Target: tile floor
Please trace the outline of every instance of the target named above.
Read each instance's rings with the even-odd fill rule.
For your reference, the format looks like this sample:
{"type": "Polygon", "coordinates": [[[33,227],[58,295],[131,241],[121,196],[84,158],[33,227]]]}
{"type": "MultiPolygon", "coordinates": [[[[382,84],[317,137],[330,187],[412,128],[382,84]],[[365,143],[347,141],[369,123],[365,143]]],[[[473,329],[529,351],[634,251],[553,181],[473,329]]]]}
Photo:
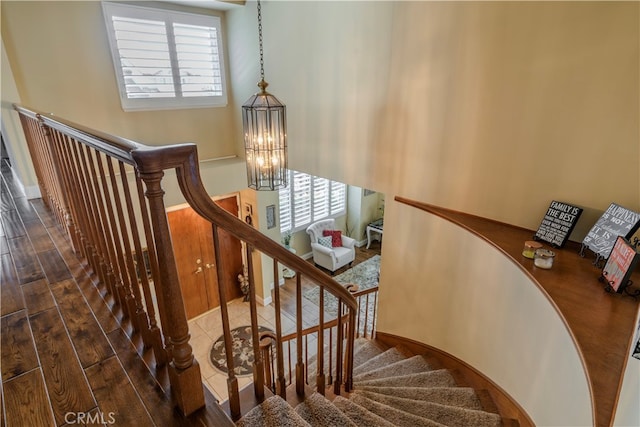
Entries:
{"type": "MultiPolygon", "coordinates": [[[[227,375],[213,366],[209,357],[212,345],[222,334],[222,326],[220,308],[216,308],[189,321],[189,325],[191,336],[191,344],[193,348],[194,355],[199,362],[204,383],[220,402],[228,400],[227,382],[227,375]]],[[[241,326],[250,324],[249,302],[243,302],[241,297],[228,303],[228,309],[231,329],[241,326]]],[[[275,312],[272,306],[257,306],[258,324],[275,330],[275,312]]],[[[281,318],[283,335],[295,332],[295,321],[284,311],[281,318]]],[[[237,376],[240,390],[251,383],[252,376],[237,376]]],[[[313,346],[310,339],[309,351],[313,346]]],[[[295,350],[292,355],[295,359],[295,350]]]]}

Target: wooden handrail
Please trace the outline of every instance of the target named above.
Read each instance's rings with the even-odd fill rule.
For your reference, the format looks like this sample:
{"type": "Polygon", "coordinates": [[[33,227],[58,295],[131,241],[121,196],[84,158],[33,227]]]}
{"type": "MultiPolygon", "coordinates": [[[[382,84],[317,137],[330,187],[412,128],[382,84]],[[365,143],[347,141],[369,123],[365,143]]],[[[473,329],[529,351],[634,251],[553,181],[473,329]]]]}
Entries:
{"type": "MultiPolygon", "coordinates": [[[[555,261],[552,274],[544,274],[546,271],[536,270],[532,263],[524,262],[521,254],[523,241],[530,240],[534,231],[493,220],[397,196],[396,201],[444,219],[474,234],[499,250],[537,286],[557,313],[574,342],[586,374],[593,404],[594,425],[603,426],[611,425],[615,414],[615,408],[637,325],[635,319],[640,303],[632,298],[626,298],[619,294],[611,294],[606,298],[601,298],[605,291],[599,286],[584,286],[597,278],[597,272],[591,261],[579,256],[579,243],[569,241],[564,249],[556,249],[563,254],[555,261]]],[[[640,282],[640,272],[636,271],[632,276],[634,283],[640,282]]]]}
{"type": "MultiPolygon", "coordinates": [[[[337,378],[335,389],[337,394],[344,378],[345,391],[351,388],[353,347],[357,301],[350,292],[328,275],[220,207],[212,201],[201,180],[196,144],[188,143],[163,146],[149,146],[92,129],[53,115],[19,105],[13,105],[21,118],[40,186],[48,201],[55,205],[61,223],[68,221],[68,231],[72,241],[78,240],[79,249],[117,304],[122,307],[124,318],[145,338],[145,347],[152,347],[159,367],[166,360],[172,392],[181,411],[187,415],[204,405],[199,366],[193,355],[186,316],[164,201],[162,182],[166,170],[174,169],[181,191],[187,202],[196,212],[212,224],[212,241],[217,246],[218,228],[245,242],[249,269],[251,322],[254,341],[254,389],[259,402],[263,397],[263,363],[258,344],[255,285],[251,251],[255,249],[273,259],[274,277],[278,276],[278,264],[282,264],[298,273],[298,292],[302,275],[337,298],[339,309],[346,309],[345,316],[338,317],[338,334],[336,342],[340,355],[342,346],[346,349],[344,362],[341,357],[336,359],[337,378]],[[158,306],[159,324],[155,319],[149,283],[145,278],[137,284],[133,257],[137,258],[138,269],[142,266],[140,237],[133,234],[144,229],[158,306]],[[129,183],[124,177],[125,165],[135,168],[135,181],[142,224],[134,224],[129,183]],[[140,290],[136,286],[143,286],[145,311],[140,290]],[[121,174],[122,184],[115,179],[116,172],[121,174]],[[78,221],[78,229],[72,232],[74,221],[78,221]]],[[[228,380],[231,415],[236,420],[240,415],[237,381],[233,373],[232,359],[228,360],[230,374],[228,380]]],[[[279,393],[285,398],[281,324],[276,320],[279,393]]],[[[226,306],[221,310],[226,351],[231,354],[231,341],[226,306]]],[[[297,337],[301,337],[301,295],[298,295],[297,337]]],[[[279,288],[275,288],[275,310],[279,311],[279,288]]],[[[219,281],[222,276],[222,263],[217,260],[219,281]]],[[[226,299],[220,286],[220,300],[223,305],[226,299]]],[[[298,371],[302,372],[304,365],[299,357],[298,371]]],[[[304,387],[299,386],[298,393],[304,393],[304,387]]],[[[214,251],[219,258],[221,250],[214,251]]]]}

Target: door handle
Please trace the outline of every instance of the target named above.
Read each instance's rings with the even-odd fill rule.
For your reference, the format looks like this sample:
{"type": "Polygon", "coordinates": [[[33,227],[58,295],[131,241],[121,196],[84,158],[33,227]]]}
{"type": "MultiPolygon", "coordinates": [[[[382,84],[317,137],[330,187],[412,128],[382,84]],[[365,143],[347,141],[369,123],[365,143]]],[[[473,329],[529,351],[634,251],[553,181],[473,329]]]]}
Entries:
{"type": "Polygon", "coordinates": [[[198,274],[203,272],[203,268],[202,267],[198,267],[193,273],[194,274],[198,274]]]}

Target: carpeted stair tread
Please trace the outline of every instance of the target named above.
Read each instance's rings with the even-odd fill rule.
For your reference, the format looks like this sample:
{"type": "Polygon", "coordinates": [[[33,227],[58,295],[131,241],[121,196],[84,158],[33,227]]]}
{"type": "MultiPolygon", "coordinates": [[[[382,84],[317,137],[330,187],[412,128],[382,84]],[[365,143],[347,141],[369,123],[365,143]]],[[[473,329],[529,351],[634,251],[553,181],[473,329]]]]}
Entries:
{"type": "Polygon", "coordinates": [[[352,401],[341,396],[336,396],[333,401],[333,404],[339,409],[354,423],[358,426],[367,427],[396,427],[392,423],[377,415],[352,401]]]}
{"type": "Polygon", "coordinates": [[[353,422],[334,405],[322,395],[319,393],[314,393],[303,400],[305,401],[296,406],[295,411],[302,418],[314,427],[329,427],[333,426],[358,427],[353,422]]]}
{"type": "MultiPolygon", "coordinates": [[[[365,338],[359,338],[354,341],[354,368],[361,364],[386,351],[377,344],[369,339],[365,338]]],[[[317,355],[312,355],[308,361],[308,368],[307,370],[309,378],[309,384],[315,385],[315,380],[317,373],[317,355]]],[[[324,372],[327,377],[329,374],[328,364],[329,358],[329,351],[327,350],[324,354],[324,372]]],[[[332,364],[332,373],[335,377],[335,350],[331,355],[333,363],[332,364]]]]}
{"type": "Polygon", "coordinates": [[[355,341],[354,348],[354,359],[353,366],[357,367],[362,364],[376,356],[386,351],[383,349],[374,342],[368,339],[360,338],[355,341]]]}
{"type": "Polygon", "coordinates": [[[380,394],[366,391],[354,391],[354,395],[359,395],[381,404],[387,405],[401,411],[432,420],[451,427],[465,427],[469,426],[480,427],[499,427],[502,421],[499,415],[479,410],[474,410],[435,403],[380,394]]]}
{"type": "Polygon", "coordinates": [[[447,369],[440,369],[440,370],[436,370],[401,376],[382,378],[354,382],[355,388],[366,385],[367,386],[409,387],[456,387],[456,382],[447,369]]]}
{"type": "Polygon", "coordinates": [[[396,426],[401,427],[413,427],[417,426],[432,427],[443,427],[444,425],[429,419],[403,411],[379,402],[374,401],[360,394],[353,393],[349,398],[351,401],[382,417],[396,426]]]}
{"type": "Polygon", "coordinates": [[[311,425],[298,415],[290,405],[279,396],[275,395],[267,399],[262,403],[254,408],[242,417],[236,424],[239,427],[251,427],[255,426],[268,427],[311,427],[311,425]]]}
{"type": "Polygon", "coordinates": [[[431,371],[431,367],[422,356],[418,355],[395,362],[382,367],[359,374],[354,376],[354,381],[360,381],[406,375],[427,371],[431,371]]]}
{"type": "Polygon", "coordinates": [[[358,390],[399,397],[430,402],[476,410],[484,410],[483,406],[474,389],[469,387],[431,387],[427,388],[415,387],[388,387],[366,386],[358,386],[358,390]]]}
{"type": "Polygon", "coordinates": [[[363,363],[358,366],[355,366],[353,371],[354,377],[365,372],[377,369],[402,360],[406,359],[406,356],[400,352],[397,348],[394,347],[374,357],[363,363]]]}

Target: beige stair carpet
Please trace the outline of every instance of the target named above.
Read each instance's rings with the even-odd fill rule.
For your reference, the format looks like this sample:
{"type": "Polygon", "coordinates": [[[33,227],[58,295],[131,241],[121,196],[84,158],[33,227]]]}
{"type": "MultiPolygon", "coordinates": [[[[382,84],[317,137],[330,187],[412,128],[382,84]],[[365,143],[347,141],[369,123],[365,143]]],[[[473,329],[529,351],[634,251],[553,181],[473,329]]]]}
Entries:
{"type": "Polygon", "coordinates": [[[473,388],[465,387],[429,387],[425,388],[419,387],[388,387],[366,386],[358,386],[358,391],[368,391],[380,394],[444,404],[454,406],[477,410],[483,410],[482,404],[480,400],[477,396],[473,388]]]}
{"type": "MultiPolygon", "coordinates": [[[[247,414],[237,424],[243,427],[300,426],[327,427],[389,427],[393,426],[428,427],[498,427],[503,422],[498,414],[483,411],[481,402],[473,389],[466,387],[458,387],[451,373],[445,369],[432,370],[423,356],[406,357],[400,349],[394,348],[385,351],[371,341],[359,339],[354,344],[354,388],[348,399],[339,395],[331,402],[317,392],[309,395],[294,409],[278,396],[273,396],[247,414]]],[[[309,384],[315,383],[315,361],[311,361],[310,368],[314,368],[309,384]]]]}
{"type": "Polygon", "coordinates": [[[413,427],[417,426],[432,427],[442,427],[443,424],[434,421],[384,404],[369,399],[359,394],[352,394],[349,399],[349,400],[382,417],[396,426],[401,427],[413,427]]]}
{"type": "Polygon", "coordinates": [[[295,411],[303,419],[313,426],[330,426],[353,427],[358,427],[347,416],[322,395],[316,392],[304,399],[306,400],[296,406],[295,411]]]}
{"type": "Polygon", "coordinates": [[[288,403],[279,396],[275,395],[267,399],[261,404],[250,411],[241,418],[236,424],[239,427],[310,427],[310,424],[300,417],[288,403]]]}
{"type": "Polygon", "coordinates": [[[356,375],[354,375],[354,382],[364,381],[368,380],[400,376],[413,374],[417,372],[431,371],[431,367],[422,356],[412,356],[414,357],[404,359],[394,363],[356,375]]]}
{"type": "Polygon", "coordinates": [[[502,418],[498,415],[479,410],[474,410],[453,406],[417,400],[385,395],[363,391],[355,391],[355,393],[375,402],[387,405],[401,411],[413,414],[422,417],[427,418],[442,424],[452,427],[483,426],[489,426],[500,427],[502,418]]]}

